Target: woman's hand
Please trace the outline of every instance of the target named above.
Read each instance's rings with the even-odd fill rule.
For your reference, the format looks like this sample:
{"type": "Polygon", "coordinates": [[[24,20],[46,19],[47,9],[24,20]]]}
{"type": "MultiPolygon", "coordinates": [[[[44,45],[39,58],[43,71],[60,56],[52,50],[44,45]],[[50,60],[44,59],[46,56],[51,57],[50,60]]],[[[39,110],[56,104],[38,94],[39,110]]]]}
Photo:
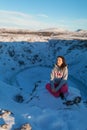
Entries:
{"type": "Polygon", "coordinates": [[[53,87],[52,90],[53,92],[57,92],[56,91],[53,87]]]}

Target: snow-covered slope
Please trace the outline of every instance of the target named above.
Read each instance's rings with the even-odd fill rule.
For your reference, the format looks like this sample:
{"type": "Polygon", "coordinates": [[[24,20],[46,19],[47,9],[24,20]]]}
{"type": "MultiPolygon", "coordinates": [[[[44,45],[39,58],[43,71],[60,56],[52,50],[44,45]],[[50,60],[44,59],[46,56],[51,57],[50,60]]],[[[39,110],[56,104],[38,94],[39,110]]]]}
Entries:
{"type": "MultiPolygon", "coordinates": [[[[8,78],[8,73],[12,74],[10,73],[17,71],[26,67],[39,65],[50,66],[52,67],[56,60],[57,55],[61,55],[65,56],[66,59],[69,67],[69,74],[75,77],[79,80],[87,85],[87,62],[86,64],[87,58],[87,40],[66,40],[52,39],[45,42],[0,42],[0,71],[3,75],[3,71],[6,72],[7,70],[7,76],[5,75],[6,78],[8,78]],[[2,69],[3,68],[5,69],[2,69]]],[[[2,75],[0,78],[1,78],[4,76],[2,75]]]]}
{"type": "MultiPolygon", "coordinates": [[[[87,62],[86,64],[87,58],[87,42],[86,38],[82,39],[83,33],[81,35],[81,39],[70,38],[68,34],[66,39],[62,39],[58,37],[53,36],[53,34],[50,36],[44,36],[41,34],[36,34],[36,33],[32,35],[30,34],[26,35],[28,36],[22,34],[18,35],[19,34],[13,35],[7,34],[3,36],[1,34],[0,37],[0,73],[0,92],[1,92],[0,96],[1,102],[0,106],[1,110],[1,115],[4,113],[2,109],[6,109],[12,112],[14,114],[9,114],[4,118],[1,116],[2,122],[10,125],[7,126],[7,130],[13,130],[17,128],[21,127],[22,124],[26,123],[30,124],[33,130],[45,130],[43,129],[52,130],[59,130],[57,129],[66,130],[77,130],[77,128],[80,130],[84,129],[83,130],[87,129],[86,120],[87,116],[87,112],[86,108],[83,103],[82,101],[80,105],[81,106],[71,106],[68,110],[66,107],[62,102],[60,98],[56,99],[49,94],[48,93],[45,88],[45,84],[49,81],[50,73],[51,70],[56,61],[56,57],[59,55],[63,55],[65,58],[67,62],[69,69],[69,87],[71,88],[71,92],[78,95],[80,90],[80,94],[82,95],[82,99],[87,99],[86,94],[87,96],[87,88],[86,90],[87,84],[87,62]],[[27,39],[30,37],[31,40],[27,39]],[[80,124],[79,126],[80,122],[82,122],[81,125],[80,124]],[[11,41],[11,37],[12,35],[12,39],[11,41]]],[[[0,129],[2,130],[2,126],[0,129]]]]}

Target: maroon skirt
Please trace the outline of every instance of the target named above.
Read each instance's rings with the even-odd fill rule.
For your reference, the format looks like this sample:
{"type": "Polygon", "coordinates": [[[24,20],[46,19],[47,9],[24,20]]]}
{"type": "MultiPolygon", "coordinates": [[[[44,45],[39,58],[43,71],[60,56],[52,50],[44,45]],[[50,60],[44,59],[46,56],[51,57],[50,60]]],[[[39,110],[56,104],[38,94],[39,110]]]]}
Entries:
{"type": "MultiPolygon", "coordinates": [[[[61,93],[64,94],[68,92],[68,88],[67,84],[65,84],[57,91],[56,92],[52,91],[51,85],[52,84],[48,83],[46,84],[46,88],[53,96],[58,97],[59,97],[61,93]]],[[[55,88],[59,85],[55,84],[55,88]]]]}

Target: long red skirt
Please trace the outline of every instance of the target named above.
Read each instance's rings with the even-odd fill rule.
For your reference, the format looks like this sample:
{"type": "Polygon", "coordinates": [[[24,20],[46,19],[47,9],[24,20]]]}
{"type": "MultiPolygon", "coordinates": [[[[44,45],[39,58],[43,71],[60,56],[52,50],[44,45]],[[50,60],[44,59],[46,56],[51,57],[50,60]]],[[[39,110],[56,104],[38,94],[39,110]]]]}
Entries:
{"type": "MultiPolygon", "coordinates": [[[[53,96],[58,97],[59,97],[62,92],[64,94],[68,92],[68,88],[67,84],[64,84],[57,92],[53,92],[51,86],[50,82],[49,84],[48,82],[46,85],[46,88],[53,96]]],[[[55,89],[57,86],[58,85],[55,85],[55,89]]]]}

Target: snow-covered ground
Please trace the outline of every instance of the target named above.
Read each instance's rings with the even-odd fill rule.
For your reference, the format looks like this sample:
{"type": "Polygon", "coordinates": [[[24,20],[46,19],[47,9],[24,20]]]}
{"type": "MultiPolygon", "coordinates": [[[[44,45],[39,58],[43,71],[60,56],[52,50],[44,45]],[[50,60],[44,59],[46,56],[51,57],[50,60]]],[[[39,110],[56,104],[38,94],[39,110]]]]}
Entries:
{"type": "Polygon", "coordinates": [[[87,109],[86,104],[82,103],[85,101],[87,102],[87,88],[86,90],[87,84],[87,62],[86,64],[87,58],[87,41],[85,38],[84,40],[79,38],[80,39],[62,39],[58,37],[53,39],[53,36],[46,39],[46,37],[42,36],[38,36],[38,41],[36,35],[30,35],[31,40],[27,42],[26,37],[23,41],[23,37],[18,36],[18,40],[22,38],[22,40],[11,41],[7,38],[8,43],[5,36],[4,42],[1,38],[0,40],[0,76],[0,109],[1,107],[0,114],[0,128],[1,130],[5,129],[1,127],[6,127],[7,130],[15,130],[18,128],[21,130],[21,126],[24,124],[30,124],[32,130],[46,130],[44,129],[51,130],[86,130],[87,128],[87,122],[86,124],[87,116],[87,109]],[[82,101],[79,105],[67,106],[63,103],[64,101],[59,98],[54,98],[56,97],[51,96],[45,88],[46,83],[49,82],[51,69],[55,63],[57,55],[63,55],[65,58],[67,62],[69,69],[69,76],[68,80],[69,90],[69,94],[67,95],[67,99],[69,99],[79,95],[82,97],[82,101]],[[7,124],[7,126],[3,125],[1,124],[7,124]]]}

